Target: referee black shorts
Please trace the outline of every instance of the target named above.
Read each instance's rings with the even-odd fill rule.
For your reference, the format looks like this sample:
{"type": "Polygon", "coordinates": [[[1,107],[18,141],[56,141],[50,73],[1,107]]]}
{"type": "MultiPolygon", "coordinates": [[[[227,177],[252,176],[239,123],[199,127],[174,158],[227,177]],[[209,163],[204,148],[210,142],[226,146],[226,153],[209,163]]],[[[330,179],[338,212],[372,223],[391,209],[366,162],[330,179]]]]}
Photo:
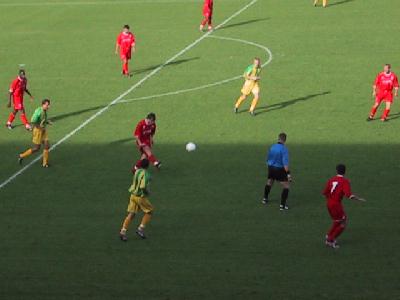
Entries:
{"type": "Polygon", "coordinates": [[[275,181],[283,182],[288,181],[288,176],[286,170],[283,168],[279,168],[271,166],[268,166],[268,179],[277,180],[275,181]]]}

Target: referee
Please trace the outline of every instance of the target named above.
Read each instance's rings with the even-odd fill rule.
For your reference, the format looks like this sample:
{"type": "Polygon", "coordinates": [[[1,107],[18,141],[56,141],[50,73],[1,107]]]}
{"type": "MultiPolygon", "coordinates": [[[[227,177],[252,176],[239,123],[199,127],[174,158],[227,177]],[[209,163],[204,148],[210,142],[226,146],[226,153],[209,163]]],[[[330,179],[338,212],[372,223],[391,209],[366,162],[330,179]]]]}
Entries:
{"type": "Polygon", "coordinates": [[[280,133],[278,139],[278,143],[272,145],[269,150],[267,158],[268,172],[268,178],[267,183],[264,190],[264,197],[262,201],[263,204],[267,204],[270,191],[275,180],[280,182],[283,188],[281,198],[280,210],[288,210],[287,202],[289,191],[289,182],[291,181],[291,177],[289,169],[289,155],[288,150],[285,144],[287,137],[286,133],[280,133]]]}

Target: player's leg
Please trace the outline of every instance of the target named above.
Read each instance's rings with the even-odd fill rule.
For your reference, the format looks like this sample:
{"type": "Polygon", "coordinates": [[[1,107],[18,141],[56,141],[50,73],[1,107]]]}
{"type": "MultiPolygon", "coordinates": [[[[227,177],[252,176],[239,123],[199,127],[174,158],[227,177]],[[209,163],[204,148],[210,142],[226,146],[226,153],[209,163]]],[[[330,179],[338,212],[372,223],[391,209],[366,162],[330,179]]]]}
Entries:
{"type": "Polygon", "coordinates": [[[48,140],[47,137],[47,133],[48,132],[44,133],[46,136],[44,137],[43,146],[44,144],[43,155],[42,165],[44,168],[48,168],[49,166],[49,153],[50,145],[48,140]]]}
{"type": "Polygon", "coordinates": [[[380,96],[376,96],[376,99],[374,104],[371,109],[369,117],[368,116],[367,121],[373,120],[374,117],[379,106],[382,101],[382,98],[380,96]]]}
{"type": "Polygon", "coordinates": [[[129,68],[128,63],[129,65],[129,61],[125,56],[125,59],[123,61],[123,69],[122,71],[124,75],[128,75],[129,73],[129,68]]]}
{"type": "Polygon", "coordinates": [[[142,238],[146,238],[145,233],[145,229],[147,225],[150,221],[152,217],[154,209],[153,205],[151,203],[146,197],[142,197],[139,202],[140,208],[144,213],[144,215],[138,228],[137,229],[136,233],[142,238]]]}
{"type": "Polygon", "coordinates": [[[274,179],[272,178],[270,178],[271,175],[269,173],[269,178],[268,179],[266,184],[264,188],[264,196],[262,202],[264,204],[268,204],[269,199],[269,195],[271,190],[274,183],[274,179]]]}
{"type": "Polygon", "coordinates": [[[32,129],[30,124],[29,123],[29,122],[26,117],[25,109],[22,106],[20,117],[21,121],[24,125],[27,130],[31,130],[32,129]]]}
{"type": "Polygon", "coordinates": [[[122,241],[126,241],[128,239],[127,238],[126,234],[130,224],[134,218],[135,214],[139,211],[139,204],[138,197],[131,195],[130,197],[128,206],[127,211],[128,213],[124,220],[119,234],[122,241]]]}
{"type": "Polygon", "coordinates": [[[213,29],[212,24],[212,13],[210,13],[207,21],[208,23],[208,30],[211,31],[213,29]]]}
{"type": "Polygon", "coordinates": [[[328,2],[327,0],[323,0],[323,7],[327,7],[327,3],[328,5],[327,1],[328,2]]]}
{"type": "Polygon", "coordinates": [[[203,11],[203,20],[201,22],[199,29],[201,31],[203,31],[204,27],[207,23],[209,18],[209,13],[207,11],[203,11]]]}
{"type": "Polygon", "coordinates": [[[250,111],[249,111],[252,116],[255,116],[255,111],[259,98],[259,88],[257,84],[253,89],[252,94],[253,92],[254,97],[251,104],[250,111]]]}
{"type": "Polygon", "coordinates": [[[11,112],[7,121],[6,126],[8,129],[12,129],[12,124],[15,118],[18,111],[17,109],[16,111],[15,107],[12,112],[11,112]]]}
{"type": "Polygon", "coordinates": [[[23,152],[19,154],[18,159],[19,164],[22,164],[23,160],[24,159],[28,157],[34,153],[40,150],[40,144],[34,144],[32,148],[30,148],[23,152]]]}
{"type": "Polygon", "coordinates": [[[161,162],[156,158],[152,152],[151,147],[147,145],[146,144],[143,148],[142,146],[143,153],[145,154],[147,158],[155,167],[160,168],[161,164],[161,162]]]}
{"type": "Polygon", "coordinates": [[[381,121],[387,121],[387,119],[389,115],[391,107],[391,101],[387,100],[385,104],[386,104],[385,109],[381,117],[381,121]]]}
{"type": "Polygon", "coordinates": [[[317,5],[319,1],[320,0],[314,0],[314,1],[313,5],[316,6],[317,6],[317,5]]]}
{"type": "Polygon", "coordinates": [[[237,100],[234,107],[234,112],[237,113],[240,106],[246,98],[247,97],[246,95],[242,93],[240,97],[237,100]]]}
{"type": "Polygon", "coordinates": [[[289,193],[290,184],[288,180],[286,179],[285,181],[281,181],[281,184],[283,188],[282,191],[281,195],[281,199],[280,210],[288,210],[289,208],[287,204],[287,201],[289,193]]]}

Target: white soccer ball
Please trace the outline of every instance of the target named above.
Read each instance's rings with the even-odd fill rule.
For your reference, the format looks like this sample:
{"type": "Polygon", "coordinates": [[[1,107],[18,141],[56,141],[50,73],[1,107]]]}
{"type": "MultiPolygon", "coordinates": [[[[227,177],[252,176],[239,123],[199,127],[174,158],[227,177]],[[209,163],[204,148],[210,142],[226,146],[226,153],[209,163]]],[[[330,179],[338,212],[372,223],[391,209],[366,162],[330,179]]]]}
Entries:
{"type": "Polygon", "coordinates": [[[196,149],[196,145],[194,143],[190,142],[186,144],[186,149],[188,152],[195,151],[196,149]]]}

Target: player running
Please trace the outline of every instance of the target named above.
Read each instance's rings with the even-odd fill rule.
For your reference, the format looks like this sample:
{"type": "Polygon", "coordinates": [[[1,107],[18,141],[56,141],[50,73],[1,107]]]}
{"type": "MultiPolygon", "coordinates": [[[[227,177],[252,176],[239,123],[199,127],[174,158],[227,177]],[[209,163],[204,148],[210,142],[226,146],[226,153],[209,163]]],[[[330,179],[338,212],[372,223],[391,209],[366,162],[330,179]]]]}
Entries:
{"type": "Polygon", "coordinates": [[[31,101],[33,101],[33,96],[27,88],[27,80],[25,70],[21,69],[17,77],[11,84],[9,91],[9,96],[8,107],[11,107],[11,100],[13,103],[13,110],[10,114],[6,126],[9,129],[13,129],[12,124],[18,111],[21,111],[20,118],[21,120],[27,130],[31,130],[31,126],[27,120],[24,105],[24,93],[27,93],[30,97],[31,101]]]}
{"type": "Polygon", "coordinates": [[[247,67],[244,74],[245,82],[243,86],[241,91],[241,95],[236,102],[234,109],[234,112],[237,113],[240,106],[250,93],[254,94],[254,98],[249,111],[252,116],[255,116],[255,109],[258,102],[259,98],[260,89],[259,84],[261,68],[261,61],[259,58],[255,58],[253,64],[247,67]]]}
{"type": "Polygon", "coordinates": [[[391,64],[385,64],[384,71],[378,74],[375,80],[373,87],[373,97],[375,97],[375,102],[372,108],[369,117],[368,116],[367,121],[373,120],[376,112],[378,108],[382,101],[385,101],[386,105],[385,109],[381,117],[381,121],[387,121],[392,103],[393,103],[393,88],[394,90],[394,97],[398,96],[399,85],[397,76],[391,70],[391,64]]]}
{"type": "Polygon", "coordinates": [[[144,231],[145,227],[149,222],[152,216],[152,213],[154,209],[148,198],[149,192],[148,188],[150,180],[150,173],[148,172],[149,160],[143,159],[141,162],[141,167],[135,171],[133,179],[133,183],[129,189],[129,191],[131,194],[127,210],[128,214],[125,219],[123,223],[122,227],[120,231],[120,239],[123,241],[127,241],[127,231],[130,224],[134,217],[140,210],[144,212],[144,215],[142,219],[141,223],[135,232],[142,238],[146,238],[144,231]]]}
{"type": "Polygon", "coordinates": [[[203,15],[204,17],[199,28],[202,32],[206,24],[208,24],[208,30],[210,31],[213,29],[212,24],[213,6],[213,0],[204,0],[203,9],[203,15]]]}
{"type": "Polygon", "coordinates": [[[156,125],[155,123],[156,119],[156,115],[153,113],[149,113],[146,118],[142,120],[138,123],[134,132],[134,138],[135,136],[137,146],[141,154],[141,158],[137,162],[135,167],[138,169],[141,168],[141,163],[146,157],[155,167],[160,168],[161,166],[161,162],[157,160],[157,158],[153,155],[152,150],[153,143],[153,138],[156,131],[156,125]]]}
{"type": "Polygon", "coordinates": [[[126,77],[131,77],[132,75],[129,71],[129,66],[128,68],[129,61],[131,58],[132,51],[135,52],[135,36],[131,31],[130,33],[130,29],[129,25],[124,25],[123,28],[122,32],[118,35],[116,42],[115,54],[118,54],[119,49],[120,57],[123,63],[122,68],[122,75],[126,77]]]}
{"type": "Polygon", "coordinates": [[[280,211],[288,210],[287,201],[289,193],[290,182],[292,179],[289,168],[289,155],[287,147],[285,145],[287,137],[286,133],[280,133],[278,137],[278,143],[272,145],[268,153],[267,159],[268,173],[268,179],[264,189],[264,197],[262,201],[263,204],[268,204],[268,197],[275,179],[280,182],[283,188],[281,198],[280,211]]]}
{"type": "Polygon", "coordinates": [[[326,236],[325,243],[326,245],[335,249],[340,248],[336,240],[340,234],[344,231],[347,223],[347,217],[345,213],[342,204],[343,195],[352,200],[365,201],[363,202],[367,201],[352,194],[349,180],[344,177],[346,170],[346,166],[342,164],[338,164],[336,167],[337,175],[329,179],[324,190],[323,189],[323,194],[327,200],[327,205],[328,211],[333,221],[333,223],[326,236]]]}
{"type": "MultiPolygon", "coordinates": [[[[328,0],[322,0],[322,5],[324,8],[328,6],[328,0]]],[[[317,4],[321,1],[319,0],[314,0],[314,4],[312,5],[317,6],[317,4]]]]}
{"type": "Polygon", "coordinates": [[[36,109],[31,119],[31,122],[33,126],[33,130],[32,134],[33,136],[32,140],[33,144],[33,147],[20,154],[18,158],[19,163],[22,164],[23,159],[40,150],[41,145],[44,145],[42,166],[45,168],[49,168],[49,151],[50,145],[48,139],[48,133],[46,128],[48,124],[53,124],[47,117],[47,112],[50,106],[50,100],[45,98],[42,102],[42,106],[36,109]]]}

